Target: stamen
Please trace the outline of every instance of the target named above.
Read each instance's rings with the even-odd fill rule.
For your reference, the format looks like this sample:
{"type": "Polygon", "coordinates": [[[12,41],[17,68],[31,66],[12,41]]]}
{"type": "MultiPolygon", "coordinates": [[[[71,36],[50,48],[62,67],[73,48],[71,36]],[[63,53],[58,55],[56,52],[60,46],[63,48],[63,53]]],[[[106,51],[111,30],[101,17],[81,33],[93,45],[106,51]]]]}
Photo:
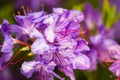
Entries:
{"type": "Polygon", "coordinates": [[[19,50],[8,63],[1,68],[0,67],[0,71],[3,71],[10,63],[11,65],[11,63],[18,55],[21,51],[22,50],[19,50]]]}
{"type": "Polygon", "coordinates": [[[72,17],[68,20],[72,21],[72,17]]]}
{"type": "Polygon", "coordinates": [[[84,34],[88,32],[88,30],[81,32],[80,35],[84,34]]]}
{"type": "Polygon", "coordinates": [[[75,32],[79,30],[65,30],[67,31],[62,31],[59,33],[66,33],[75,32]]]}
{"type": "Polygon", "coordinates": [[[33,43],[36,39],[34,38],[33,38],[31,39],[33,43]]]}
{"type": "Polygon", "coordinates": [[[17,15],[21,15],[20,11],[16,12],[19,14],[17,15]]]}
{"type": "MultiPolygon", "coordinates": [[[[68,30],[64,31],[61,31],[57,33],[65,34],[69,34],[71,32],[78,32],[80,30],[68,30]]],[[[80,35],[84,34],[88,32],[88,30],[81,32],[80,35]]],[[[59,39],[60,41],[64,39],[65,39],[66,36],[64,36],[59,39]]]]}
{"type": "Polygon", "coordinates": [[[30,8],[30,13],[32,13],[32,9],[30,7],[29,10],[30,8]]]}
{"type": "Polygon", "coordinates": [[[31,13],[30,10],[29,6],[28,8],[27,6],[27,13],[31,13]]]}
{"type": "Polygon", "coordinates": [[[44,3],[41,4],[42,10],[44,10],[44,3]]]}
{"type": "Polygon", "coordinates": [[[54,42],[55,41],[56,42],[57,41],[61,41],[65,39],[66,37],[67,36],[63,36],[59,38],[55,38],[54,42]]]}
{"type": "Polygon", "coordinates": [[[22,9],[24,13],[24,15],[27,15],[27,13],[23,5],[22,8],[22,9]]]}
{"type": "Polygon", "coordinates": [[[15,40],[15,42],[26,46],[30,46],[31,45],[27,43],[19,40],[17,39],[12,38],[14,42],[15,40]]]}
{"type": "Polygon", "coordinates": [[[15,17],[15,13],[13,13],[13,17],[15,17]]]}
{"type": "Polygon", "coordinates": [[[27,55],[24,56],[16,61],[15,62],[11,62],[11,64],[16,64],[23,60],[23,59],[27,57],[27,55]]]}
{"type": "Polygon", "coordinates": [[[106,59],[105,62],[120,62],[120,60],[114,60],[106,59]]]}
{"type": "Polygon", "coordinates": [[[114,76],[112,75],[108,76],[111,78],[114,76]]]}

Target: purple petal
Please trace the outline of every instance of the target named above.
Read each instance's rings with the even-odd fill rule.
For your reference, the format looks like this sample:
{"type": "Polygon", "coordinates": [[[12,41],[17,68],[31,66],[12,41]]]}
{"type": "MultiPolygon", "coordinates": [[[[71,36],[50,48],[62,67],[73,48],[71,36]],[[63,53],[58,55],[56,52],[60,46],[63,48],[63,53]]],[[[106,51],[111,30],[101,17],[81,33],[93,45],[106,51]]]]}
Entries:
{"type": "Polygon", "coordinates": [[[75,10],[71,10],[70,13],[69,18],[72,18],[74,21],[79,23],[80,22],[84,20],[84,16],[82,12],[75,10]]]}
{"type": "Polygon", "coordinates": [[[41,12],[36,12],[28,14],[29,17],[30,15],[31,19],[33,19],[33,20],[41,17],[45,15],[45,12],[43,11],[39,11],[41,12]]]}
{"type": "Polygon", "coordinates": [[[31,37],[29,38],[44,38],[42,33],[40,33],[37,29],[33,29],[30,31],[31,32],[27,34],[31,37]]]}
{"type": "Polygon", "coordinates": [[[30,78],[35,71],[36,71],[38,66],[40,63],[35,61],[30,61],[28,62],[24,62],[22,65],[21,69],[21,73],[27,77],[28,78],[30,78]]]}
{"type": "Polygon", "coordinates": [[[67,12],[67,9],[59,8],[53,8],[53,13],[59,14],[63,14],[66,10],[67,12]]]}
{"type": "Polygon", "coordinates": [[[2,56],[0,58],[0,66],[1,68],[3,64],[7,62],[11,59],[13,55],[13,51],[9,52],[9,54],[7,53],[2,53],[2,56]]]}
{"type": "Polygon", "coordinates": [[[90,67],[90,62],[89,58],[85,55],[84,54],[80,54],[75,57],[76,58],[71,59],[70,63],[71,61],[73,68],[74,69],[78,69],[82,70],[87,69],[90,67]]]}
{"type": "Polygon", "coordinates": [[[98,55],[96,50],[92,48],[91,47],[90,52],[89,50],[86,54],[90,60],[90,67],[91,68],[87,69],[91,71],[96,69],[97,67],[97,61],[98,55]]]}
{"type": "Polygon", "coordinates": [[[78,53],[82,51],[89,51],[89,49],[87,41],[86,41],[83,39],[80,38],[76,40],[77,42],[76,51],[74,52],[78,53]]]}
{"type": "Polygon", "coordinates": [[[6,36],[2,47],[1,52],[6,53],[10,53],[13,49],[14,44],[11,36],[6,36]]]}
{"type": "Polygon", "coordinates": [[[74,72],[70,64],[66,64],[68,65],[64,65],[59,68],[66,76],[70,77],[71,80],[75,80],[74,72]]]}
{"type": "Polygon", "coordinates": [[[31,49],[34,54],[44,54],[45,51],[49,50],[49,47],[44,39],[38,38],[39,39],[35,39],[37,40],[32,44],[31,49]]]}
{"type": "Polygon", "coordinates": [[[110,66],[109,70],[116,74],[116,76],[119,76],[120,78],[120,70],[119,72],[120,68],[120,62],[115,62],[117,63],[113,63],[112,66],[110,66]]]}
{"type": "Polygon", "coordinates": [[[12,32],[16,34],[26,34],[25,29],[18,25],[10,24],[9,23],[8,28],[9,32],[12,32]]]}

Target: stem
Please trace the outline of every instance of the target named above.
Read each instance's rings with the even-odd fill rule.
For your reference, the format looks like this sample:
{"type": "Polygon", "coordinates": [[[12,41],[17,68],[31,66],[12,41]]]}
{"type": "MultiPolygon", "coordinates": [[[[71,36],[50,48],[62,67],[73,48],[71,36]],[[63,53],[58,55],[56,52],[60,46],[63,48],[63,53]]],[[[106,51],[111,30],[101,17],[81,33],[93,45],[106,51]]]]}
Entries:
{"type": "Polygon", "coordinates": [[[0,67],[0,71],[2,71],[14,60],[18,55],[21,51],[22,50],[18,51],[8,63],[1,68],[0,67]]]}

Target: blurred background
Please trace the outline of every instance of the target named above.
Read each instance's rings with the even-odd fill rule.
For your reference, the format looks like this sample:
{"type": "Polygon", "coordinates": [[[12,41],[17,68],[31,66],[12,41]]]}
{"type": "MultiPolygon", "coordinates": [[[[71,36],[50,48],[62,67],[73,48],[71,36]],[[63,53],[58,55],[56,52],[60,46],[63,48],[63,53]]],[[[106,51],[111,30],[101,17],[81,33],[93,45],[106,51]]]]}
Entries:
{"type": "MultiPolygon", "coordinates": [[[[22,10],[21,6],[23,5],[23,6],[27,8],[31,8],[33,12],[39,11],[42,10],[42,3],[44,6],[43,8],[46,10],[50,11],[52,8],[53,7],[60,7],[70,9],[72,9],[77,6],[82,6],[86,3],[84,2],[90,2],[91,5],[95,7],[93,8],[99,9],[100,11],[101,6],[99,6],[103,4],[101,4],[102,2],[102,0],[94,0],[96,1],[92,0],[8,0],[10,1],[6,0],[1,0],[0,5],[0,21],[1,23],[3,19],[7,19],[11,22],[14,22],[13,18],[12,14],[13,16],[13,13],[17,14],[17,12],[22,10]]],[[[80,9],[80,7],[77,8],[80,9]]]]}
{"type": "MultiPolygon", "coordinates": [[[[89,3],[95,11],[96,11],[101,14],[102,14],[102,19],[104,23],[107,27],[107,28],[111,28],[113,25],[117,23],[118,24],[120,23],[119,19],[119,15],[118,16],[115,14],[119,14],[120,9],[120,0],[105,0],[106,1],[111,5],[109,7],[106,2],[105,4],[104,1],[104,0],[1,0],[0,3],[0,24],[2,23],[3,19],[7,19],[10,23],[16,23],[14,19],[13,13],[14,14],[18,15],[18,11],[20,11],[22,15],[23,13],[23,11],[21,7],[24,6],[26,10],[28,9],[32,11],[33,12],[35,12],[43,10],[48,11],[46,12],[50,13],[52,9],[52,7],[60,7],[68,9],[74,9],[79,10],[83,12],[85,12],[85,7],[86,3],[89,3]],[[104,13],[104,9],[106,10],[110,9],[108,13],[104,13]],[[106,20],[112,16],[114,17],[110,20],[112,21],[106,20]],[[115,8],[113,9],[110,7],[115,6],[115,8]],[[116,13],[111,13],[114,12],[116,13]],[[107,18],[106,17],[107,15],[107,18]]],[[[76,80],[115,80],[116,77],[109,71],[107,66],[102,63],[100,64],[98,64],[98,66],[96,70],[92,71],[85,71],[75,70],[75,72],[76,80]]],[[[32,78],[28,79],[25,77],[20,73],[20,69],[22,62],[18,64],[10,66],[9,68],[2,72],[0,72],[0,80],[36,80],[34,75],[32,78]]],[[[59,72],[60,75],[65,77],[66,76],[59,72]]],[[[117,39],[115,40],[119,42],[120,39],[115,38],[117,39]]],[[[66,77],[66,79],[66,80],[70,80],[70,79],[66,77]]],[[[56,72],[58,72],[57,69],[56,72]]],[[[30,59],[25,59],[28,60],[30,59]]],[[[2,38],[1,36],[0,38],[2,38]]],[[[118,31],[119,33],[119,30],[118,31]]]]}

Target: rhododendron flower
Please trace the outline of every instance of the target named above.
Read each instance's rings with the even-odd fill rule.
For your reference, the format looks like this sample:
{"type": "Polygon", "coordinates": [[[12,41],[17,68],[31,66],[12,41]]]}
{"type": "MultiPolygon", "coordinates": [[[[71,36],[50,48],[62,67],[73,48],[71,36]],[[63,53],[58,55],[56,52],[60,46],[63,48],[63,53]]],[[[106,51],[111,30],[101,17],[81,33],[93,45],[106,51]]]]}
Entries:
{"type": "MultiPolygon", "coordinates": [[[[54,78],[53,76],[57,77],[58,79],[62,80],[65,78],[62,78],[57,74],[54,72],[54,68],[56,67],[67,76],[70,77],[71,80],[75,80],[74,71],[74,69],[78,69],[83,70],[88,69],[90,66],[90,61],[88,57],[82,52],[87,51],[89,51],[88,42],[84,39],[80,37],[79,38],[80,30],[80,23],[84,18],[83,14],[81,12],[74,10],[70,10],[59,8],[53,8],[53,12],[50,14],[45,14],[45,12],[44,11],[32,13],[26,13],[24,10],[25,16],[21,15],[16,15],[15,18],[18,24],[9,24],[8,27],[9,27],[8,31],[16,35],[16,38],[12,38],[12,39],[14,42],[14,43],[23,45],[26,47],[24,47],[16,54],[14,55],[16,56],[22,51],[30,51],[30,54],[26,54],[26,56],[33,55],[34,55],[34,59],[32,61],[26,62],[23,63],[21,69],[21,73],[28,78],[29,78],[34,74],[32,73],[37,72],[41,75],[38,77],[42,80],[42,79],[51,80],[55,79],[54,78]]],[[[15,57],[11,58],[13,59],[6,65],[11,64],[15,64],[21,60],[22,58],[15,62],[13,62],[13,61],[15,57]]],[[[6,48],[9,48],[9,46],[6,46],[6,48]]],[[[10,42],[10,38],[6,40],[9,40],[10,42]]]]}

